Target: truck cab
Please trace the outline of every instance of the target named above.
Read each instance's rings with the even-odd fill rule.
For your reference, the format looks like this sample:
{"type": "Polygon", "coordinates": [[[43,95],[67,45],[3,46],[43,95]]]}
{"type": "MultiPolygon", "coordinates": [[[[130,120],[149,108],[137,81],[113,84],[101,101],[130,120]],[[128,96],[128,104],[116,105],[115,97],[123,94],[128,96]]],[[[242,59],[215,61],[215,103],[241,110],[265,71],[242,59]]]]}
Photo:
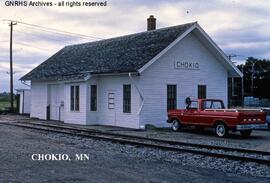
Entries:
{"type": "Polygon", "coordinates": [[[236,109],[226,109],[222,100],[214,99],[199,99],[195,100],[186,100],[187,105],[185,109],[177,109],[168,111],[168,118],[167,122],[171,124],[173,131],[178,131],[182,128],[186,126],[194,126],[199,129],[203,129],[205,127],[210,127],[215,128],[216,136],[223,137],[227,135],[229,131],[234,131],[232,132],[240,131],[241,135],[245,136],[249,136],[253,129],[263,129],[267,128],[266,119],[266,113],[260,110],[236,109]]]}

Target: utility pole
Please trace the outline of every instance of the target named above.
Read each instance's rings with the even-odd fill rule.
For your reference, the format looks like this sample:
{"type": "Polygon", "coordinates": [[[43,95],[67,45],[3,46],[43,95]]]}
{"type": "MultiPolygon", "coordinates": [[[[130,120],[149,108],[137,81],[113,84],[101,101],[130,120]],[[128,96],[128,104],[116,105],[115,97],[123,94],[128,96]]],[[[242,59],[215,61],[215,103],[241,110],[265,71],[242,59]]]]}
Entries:
{"type": "Polygon", "coordinates": [[[11,112],[14,112],[14,108],[13,95],[13,64],[12,47],[13,31],[13,26],[17,24],[16,22],[11,21],[9,25],[10,27],[10,100],[11,112]]]}
{"type": "MultiPolygon", "coordinates": [[[[235,91],[234,84],[235,86],[234,81],[234,77],[231,77],[231,97],[229,99],[230,106],[235,104],[233,104],[233,98],[235,93],[234,89],[235,91]]],[[[233,54],[231,55],[227,55],[228,58],[231,62],[232,60],[232,58],[238,56],[233,54]]],[[[232,62],[234,64],[237,62],[232,62]]]]}

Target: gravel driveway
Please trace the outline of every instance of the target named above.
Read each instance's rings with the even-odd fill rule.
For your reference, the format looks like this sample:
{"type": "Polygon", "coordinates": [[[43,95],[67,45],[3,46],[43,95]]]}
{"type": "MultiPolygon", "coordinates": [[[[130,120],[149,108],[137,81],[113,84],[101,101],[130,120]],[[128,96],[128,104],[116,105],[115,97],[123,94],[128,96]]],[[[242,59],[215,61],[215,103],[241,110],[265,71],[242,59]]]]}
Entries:
{"type": "Polygon", "coordinates": [[[87,139],[68,135],[51,133],[3,125],[1,123],[0,128],[0,160],[1,164],[0,173],[0,182],[201,182],[269,182],[270,178],[266,177],[270,175],[269,166],[262,166],[254,164],[247,164],[221,159],[217,160],[212,158],[185,153],[179,154],[179,153],[160,151],[148,148],[138,148],[131,146],[116,144],[99,140],[87,139]],[[49,154],[68,154],[72,161],[35,161],[31,160],[32,153],[49,154]],[[83,161],[74,160],[75,153],[89,155],[91,159],[83,161]]]}

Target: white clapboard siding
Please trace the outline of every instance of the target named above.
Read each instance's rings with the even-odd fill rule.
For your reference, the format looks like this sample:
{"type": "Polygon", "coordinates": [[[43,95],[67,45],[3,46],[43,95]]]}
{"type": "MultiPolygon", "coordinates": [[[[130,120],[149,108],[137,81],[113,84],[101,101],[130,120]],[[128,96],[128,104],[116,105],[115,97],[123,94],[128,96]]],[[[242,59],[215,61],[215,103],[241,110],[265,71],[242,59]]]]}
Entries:
{"type": "Polygon", "coordinates": [[[31,85],[31,110],[30,117],[42,119],[46,119],[46,108],[48,103],[47,98],[47,83],[43,82],[32,82],[31,85]]]}
{"type": "MultiPolygon", "coordinates": [[[[97,114],[96,118],[97,120],[97,124],[118,126],[134,128],[139,128],[139,118],[138,111],[140,103],[140,98],[138,92],[132,83],[130,79],[127,74],[122,76],[105,76],[99,77],[98,82],[98,89],[97,87],[98,93],[97,114]],[[123,113],[123,84],[131,84],[131,113],[123,113]],[[115,109],[108,109],[108,93],[114,93],[115,97],[115,109]]],[[[90,116],[93,112],[89,112],[88,119],[90,124],[94,124],[90,116]]],[[[88,93],[90,93],[90,89],[89,91],[88,93]]],[[[90,106],[90,101],[89,104],[90,106]]]]}
{"type": "Polygon", "coordinates": [[[17,94],[20,96],[19,107],[18,105],[19,109],[19,114],[30,114],[31,108],[31,90],[27,89],[21,89],[17,90],[17,94]]]}
{"type": "Polygon", "coordinates": [[[139,85],[143,92],[145,99],[145,104],[142,110],[140,121],[140,125],[149,124],[153,124],[159,126],[166,126],[167,112],[167,84],[177,84],[177,108],[185,108],[184,99],[189,96],[193,98],[197,98],[197,88],[199,84],[207,85],[207,98],[215,98],[224,100],[226,106],[227,102],[227,71],[222,65],[210,52],[199,40],[196,36],[191,33],[172,48],[149,67],[141,74],[139,85]],[[174,68],[175,61],[199,62],[200,70],[192,70],[176,69],[174,68]]]}
{"type": "Polygon", "coordinates": [[[30,114],[31,108],[31,90],[25,90],[24,93],[24,102],[23,100],[24,109],[23,113],[26,114],[30,114]]]}
{"type": "Polygon", "coordinates": [[[80,82],[78,83],[71,83],[65,84],[65,107],[64,111],[65,115],[64,120],[66,123],[81,124],[86,124],[87,115],[86,110],[88,101],[86,99],[87,88],[87,84],[84,82],[80,82]],[[80,92],[79,111],[71,111],[70,108],[70,88],[73,84],[74,86],[79,85],[80,87],[80,92]]]}

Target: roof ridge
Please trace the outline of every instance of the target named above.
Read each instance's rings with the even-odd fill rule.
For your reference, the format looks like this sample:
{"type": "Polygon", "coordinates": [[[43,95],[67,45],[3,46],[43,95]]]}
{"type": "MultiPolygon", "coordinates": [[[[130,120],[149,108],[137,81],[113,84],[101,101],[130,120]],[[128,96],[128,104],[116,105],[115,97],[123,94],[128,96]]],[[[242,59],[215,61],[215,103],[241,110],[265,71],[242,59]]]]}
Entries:
{"type": "Polygon", "coordinates": [[[58,78],[62,80],[71,78],[66,74],[75,73],[80,73],[91,70],[96,73],[121,73],[129,71],[137,71],[163,50],[176,39],[190,28],[197,25],[197,21],[189,23],[162,28],[150,31],[146,31],[97,41],[70,45],[63,48],[50,57],[45,61],[21,78],[21,80],[54,80],[58,78]]]}
{"type": "Polygon", "coordinates": [[[138,35],[147,33],[151,33],[164,30],[167,29],[174,28],[182,26],[185,26],[190,24],[191,25],[197,24],[198,22],[196,21],[194,22],[193,22],[182,24],[172,26],[164,27],[158,29],[147,31],[139,32],[125,35],[114,37],[109,38],[101,40],[89,42],[74,44],[68,45],[63,48],[70,47],[84,45],[88,44],[99,43],[104,41],[108,41],[111,40],[124,38],[126,37],[138,35]]]}

